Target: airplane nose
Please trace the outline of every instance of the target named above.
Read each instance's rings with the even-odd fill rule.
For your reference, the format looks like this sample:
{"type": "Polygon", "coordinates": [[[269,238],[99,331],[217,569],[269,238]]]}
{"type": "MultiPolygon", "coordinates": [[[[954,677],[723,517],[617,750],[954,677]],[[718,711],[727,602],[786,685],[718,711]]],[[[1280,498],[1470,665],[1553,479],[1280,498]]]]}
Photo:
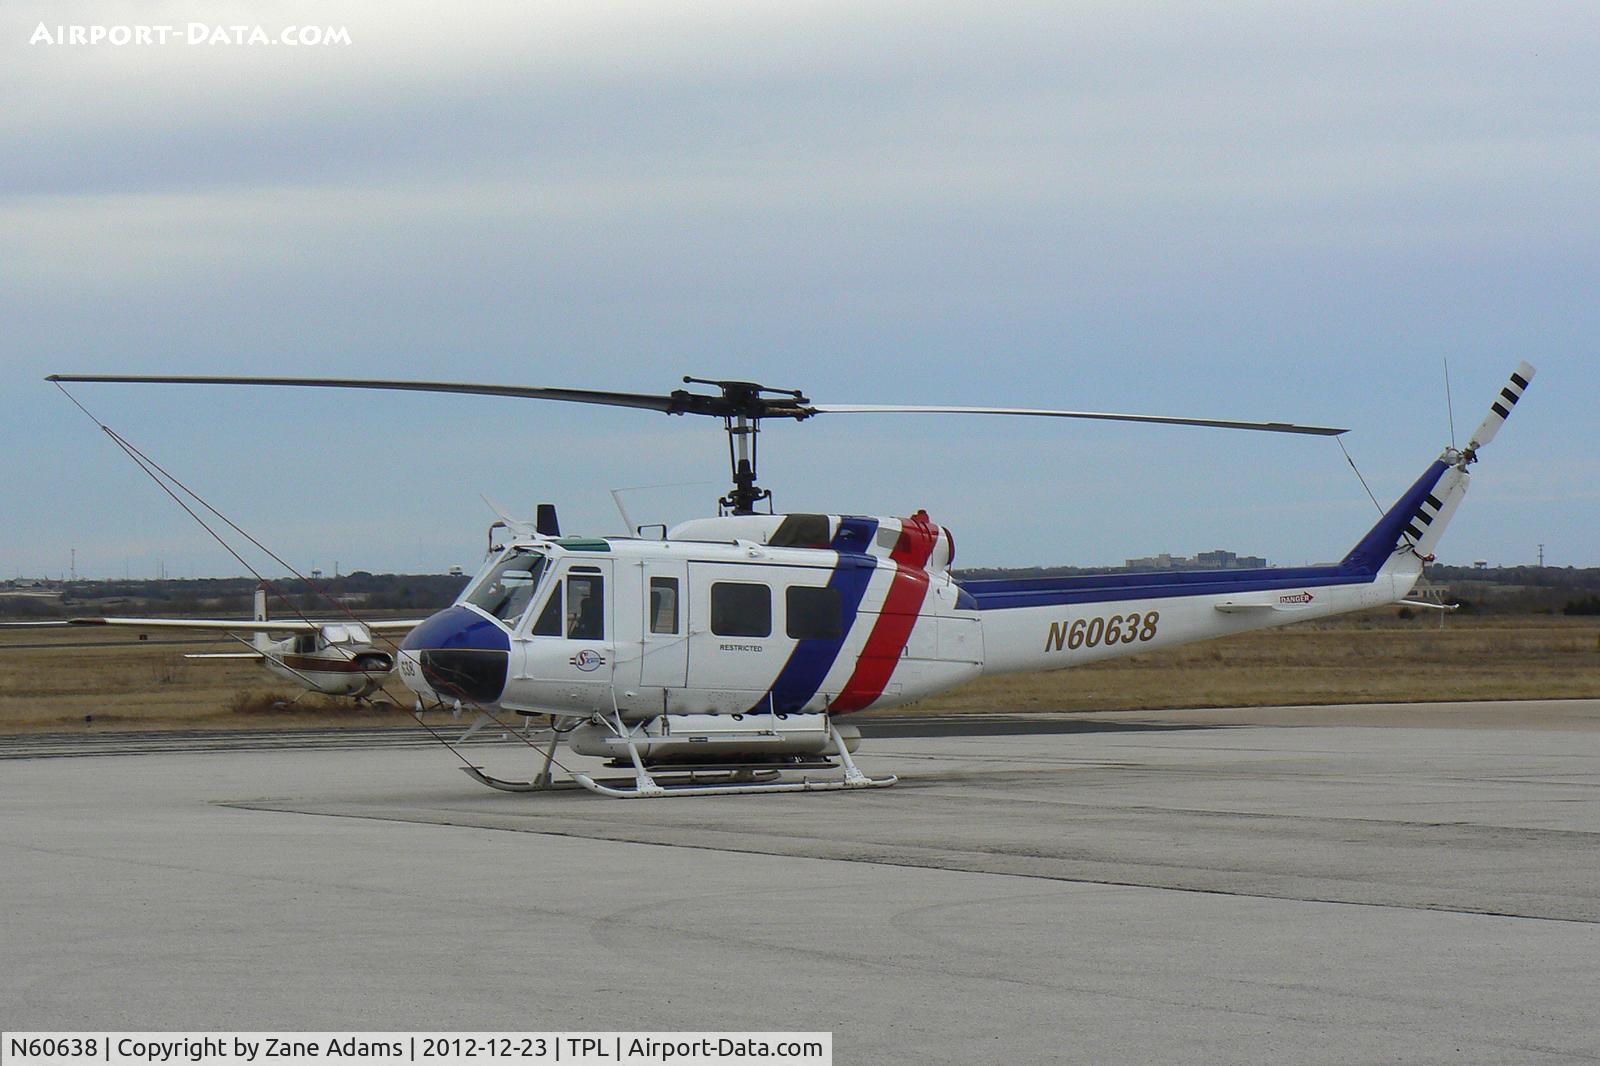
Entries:
{"type": "Polygon", "coordinates": [[[508,671],[510,640],[504,629],[480,615],[463,607],[451,607],[429,617],[407,635],[401,645],[401,676],[408,687],[422,695],[449,702],[459,700],[491,704],[498,701],[505,687],[508,671]]]}

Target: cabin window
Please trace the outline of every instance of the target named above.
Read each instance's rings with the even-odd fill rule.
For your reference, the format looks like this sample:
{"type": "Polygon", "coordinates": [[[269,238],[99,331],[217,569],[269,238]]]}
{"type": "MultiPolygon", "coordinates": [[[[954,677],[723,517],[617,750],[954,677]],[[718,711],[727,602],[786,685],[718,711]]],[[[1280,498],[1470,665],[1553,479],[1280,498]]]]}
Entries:
{"type": "Polygon", "coordinates": [[[788,636],[795,639],[839,640],[843,637],[842,597],[839,589],[830,587],[792,586],[786,591],[786,631],[788,636]]]}
{"type": "Polygon", "coordinates": [[[721,636],[766,637],[771,634],[771,588],[764,584],[725,582],[716,582],[711,585],[711,630],[713,634],[721,636]]]}
{"type": "Polygon", "coordinates": [[[663,577],[651,577],[650,582],[649,621],[649,631],[654,634],[675,634],[679,632],[679,582],[677,578],[663,577]]]}
{"type": "Polygon", "coordinates": [[[568,576],[566,601],[567,619],[566,635],[570,639],[593,640],[604,640],[603,593],[603,577],[598,574],[586,574],[573,573],[568,576]]]}
{"type": "Polygon", "coordinates": [[[562,588],[558,583],[553,588],[545,606],[532,629],[532,635],[559,637],[561,633],[562,611],[562,588]]]}

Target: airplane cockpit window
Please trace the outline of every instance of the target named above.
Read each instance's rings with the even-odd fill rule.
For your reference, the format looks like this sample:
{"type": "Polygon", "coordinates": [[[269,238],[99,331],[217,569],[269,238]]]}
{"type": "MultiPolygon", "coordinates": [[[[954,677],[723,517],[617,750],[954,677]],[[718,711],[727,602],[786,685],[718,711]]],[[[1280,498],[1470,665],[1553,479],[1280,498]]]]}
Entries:
{"type": "Polygon", "coordinates": [[[370,635],[364,626],[356,624],[331,624],[322,627],[321,634],[323,641],[326,645],[338,645],[356,643],[370,643],[370,635]]]}
{"type": "Polygon", "coordinates": [[[543,553],[514,549],[497,563],[491,571],[465,600],[512,626],[529,607],[546,561],[543,553]]]}

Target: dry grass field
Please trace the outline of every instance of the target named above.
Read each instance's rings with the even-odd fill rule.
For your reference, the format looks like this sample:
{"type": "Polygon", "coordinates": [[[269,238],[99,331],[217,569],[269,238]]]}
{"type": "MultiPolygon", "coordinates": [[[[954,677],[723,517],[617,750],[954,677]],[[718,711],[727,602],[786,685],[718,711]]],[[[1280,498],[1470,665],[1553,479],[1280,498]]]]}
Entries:
{"type": "MultiPolygon", "coordinates": [[[[1458,700],[1600,698],[1600,619],[1542,615],[1451,617],[1441,630],[1435,616],[1400,620],[1392,610],[1250,634],[1055,673],[986,679],[916,705],[910,710],[943,713],[1010,711],[1064,712],[1458,700]]],[[[287,709],[273,706],[274,697],[292,698],[297,692],[247,661],[186,661],[182,652],[237,650],[237,644],[137,642],[127,633],[14,629],[0,634],[0,733],[97,729],[252,729],[322,725],[411,725],[410,715],[396,709],[360,708],[310,695],[287,709]]]]}
{"type": "Polygon", "coordinates": [[[945,713],[1002,709],[1067,711],[1266,706],[1354,703],[1600,698],[1600,619],[1540,615],[1449,618],[1440,630],[1436,615],[1404,621],[1389,610],[1251,633],[1050,674],[991,677],[919,704],[920,708],[945,713]]]}

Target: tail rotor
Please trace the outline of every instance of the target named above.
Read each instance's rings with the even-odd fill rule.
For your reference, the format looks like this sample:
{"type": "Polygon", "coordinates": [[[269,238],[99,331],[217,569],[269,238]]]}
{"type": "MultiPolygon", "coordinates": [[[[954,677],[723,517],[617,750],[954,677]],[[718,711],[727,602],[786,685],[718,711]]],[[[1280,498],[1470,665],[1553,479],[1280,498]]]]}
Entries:
{"type": "Polygon", "coordinates": [[[1524,360],[1511,375],[1509,381],[1491,405],[1491,410],[1482,423],[1474,433],[1462,455],[1465,462],[1469,464],[1476,461],[1478,450],[1492,441],[1529,384],[1536,372],[1535,368],[1524,360]]]}

